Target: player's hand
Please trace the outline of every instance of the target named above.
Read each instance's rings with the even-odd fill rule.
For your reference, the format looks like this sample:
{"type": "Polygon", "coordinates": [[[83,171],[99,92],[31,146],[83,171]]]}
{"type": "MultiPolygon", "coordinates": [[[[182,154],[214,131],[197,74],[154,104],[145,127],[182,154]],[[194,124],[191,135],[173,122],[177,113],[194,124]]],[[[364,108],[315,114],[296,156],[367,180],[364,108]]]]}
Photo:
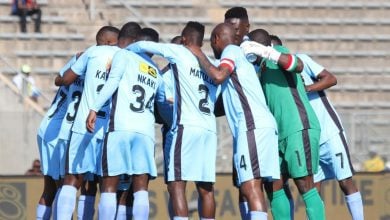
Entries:
{"type": "Polygon", "coordinates": [[[272,47],[268,46],[264,46],[263,44],[258,43],[254,41],[244,41],[240,46],[243,51],[245,55],[250,54],[255,54],[259,56],[275,62],[277,62],[278,61],[281,54],[281,53],[277,51],[272,47]]]}
{"type": "Polygon", "coordinates": [[[92,110],[90,110],[89,114],[86,121],[86,127],[88,131],[92,133],[93,131],[94,133],[94,129],[96,120],[96,112],[92,110]]]}
{"type": "Polygon", "coordinates": [[[55,82],[54,82],[56,86],[62,86],[62,77],[59,75],[57,75],[56,79],[55,77],[55,82]]]}

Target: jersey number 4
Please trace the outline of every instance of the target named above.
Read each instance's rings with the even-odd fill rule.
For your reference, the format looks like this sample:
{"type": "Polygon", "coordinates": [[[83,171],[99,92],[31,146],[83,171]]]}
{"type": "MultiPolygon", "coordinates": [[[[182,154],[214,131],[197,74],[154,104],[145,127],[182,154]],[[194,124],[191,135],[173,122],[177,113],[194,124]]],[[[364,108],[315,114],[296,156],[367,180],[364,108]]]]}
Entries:
{"type": "Polygon", "coordinates": [[[141,113],[144,112],[145,109],[149,109],[153,114],[153,110],[154,98],[155,94],[153,93],[152,95],[145,104],[145,90],[142,86],[138,85],[134,85],[132,89],[132,91],[133,93],[138,95],[136,99],[136,103],[130,103],[130,109],[135,112],[141,113]]]}

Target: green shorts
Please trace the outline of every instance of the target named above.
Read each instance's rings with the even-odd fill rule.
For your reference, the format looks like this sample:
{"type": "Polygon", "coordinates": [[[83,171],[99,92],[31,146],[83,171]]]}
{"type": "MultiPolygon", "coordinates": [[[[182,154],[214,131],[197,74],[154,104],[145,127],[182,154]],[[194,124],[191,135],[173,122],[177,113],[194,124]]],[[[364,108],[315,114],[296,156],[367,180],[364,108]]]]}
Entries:
{"type": "Polygon", "coordinates": [[[279,160],[280,164],[281,174],[286,175],[292,178],[297,178],[315,174],[317,173],[319,162],[319,148],[320,130],[316,129],[308,129],[306,130],[299,131],[279,141],[279,160]]]}

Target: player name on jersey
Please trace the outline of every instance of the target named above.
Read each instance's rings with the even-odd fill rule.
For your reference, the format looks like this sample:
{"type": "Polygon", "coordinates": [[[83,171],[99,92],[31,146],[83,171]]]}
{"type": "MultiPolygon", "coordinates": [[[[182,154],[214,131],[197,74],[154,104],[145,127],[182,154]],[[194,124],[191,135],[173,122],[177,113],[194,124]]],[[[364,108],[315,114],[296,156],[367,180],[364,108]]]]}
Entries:
{"type": "Polygon", "coordinates": [[[108,73],[105,71],[97,70],[96,73],[95,78],[107,80],[108,76],[108,73]]]}
{"type": "Polygon", "coordinates": [[[190,75],[202,79],[207,82],[214,85],[214,83],[209,77],[207,74],[200,70],[199,69],[191,68],[190,71],[190,75]]]}

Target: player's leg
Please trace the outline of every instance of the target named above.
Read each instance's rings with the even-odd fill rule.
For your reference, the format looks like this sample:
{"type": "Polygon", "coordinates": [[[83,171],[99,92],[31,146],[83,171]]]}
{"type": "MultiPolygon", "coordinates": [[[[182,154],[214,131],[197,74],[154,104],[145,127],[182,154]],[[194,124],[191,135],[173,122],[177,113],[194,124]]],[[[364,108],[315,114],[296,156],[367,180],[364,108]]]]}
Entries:
{"type": "Polygon", "coordinates": [[[189,213],[188,212],[188,207],[186,198],[185,194],[186,186],[186,181],[169,181],[168,184],[168,190],[170,197],[170,198],[172,205],[173,213],[174,217],[173,218],[174,220],[182,218],[188,218],[189,213]]]}
{"type": "Polygon", "coordinates": [[[120,178],[118,187],[117,192],[117,196],[118,204],[117,209],[116,220],[124,220],[131,219],[132,217],[133,197],[133,192],[132,187],[131,180],[130,176],[126,175],[121,175],[120,178]]]}
{"type": "Polygon", "coordinates": [[[133,175],[132,178],[133,199],[133,207],[132,212],[134,220],[135,219],[148,219],[149,217],[149,202],[148,193],[149,175],[147,174],[142,174],[140,175],[133,175]]]}
{"type": "Polygon", "coordinates": [[[94,152],[93,145],[91,145],[92,135],[88,134],[81,134],[73,132],[72,131],[69,143],[67,147],[66,154],[65,173],[64,182],[58,197],[57,208],[57,216],[59,220],[63,219],[66,220],[70,219],[75,208],[77,190],[80,188],[83,181],[83,177],[86,172],[93,172],[95,168],[95,158],[93,158],[94,152]]]}
{"type": "Polygon", "coordinates": [[[129,132],[121,131],[114,131],[106,133],[103,143],[102,152],[101,166],[102,178],[102,184],[101,197],[98,208],[99,219],[114,219],[116,214],[117,206],[117,196],[116,194],[121,175],[124,174],[131,173],[132,172],[131,168],[130,143],[132,137],[129,132]]]}
{"type": "Polygon", "coordinates": [[[254,179],[246,181],[242,183],[241,182],[240,190],[245,198],[247,199],[248,203],[249,210],[249,215],[250,217],[247,216],[248,219],[267,219],[267,207],[263,190],[262,184],[262,180],[259,178],[255,179],[254,179]]]}
{"type": "Polygon", "coordinates": [[[148,185],[150,179],[154,179],[157,175],[157,169],[154,157],[154,153],[155,147],[154,140],[148,136],[143,134],[134,133],[133,136],[134,136],[133,140],[131,144],[132,168],[133,173],[132,178],[133,203],[133,207],[132,211],[134,219],[148,219],[149,215],[149,208],[148,185]],[[138,159],[142,157],[142,160],[138,159]]]}
{"type": "Polygon", "coordinates": [[[274,180],[273,182],[265,182],[264,184],[270,204],[271,210],[272,215],[274,220],[288,220],[293,219],[294,214],[291,209],[291,204],[289,198],[289,193],[291,196],[291,192],[285,190],[285,181],[287,181],[287,178],[282,177],[278,180],[274,180]]]}
{"type": "Polygon", "coordinates": [[[99,218],[97,219],[115,219],[116,212],[117,208],[117,200],[116,196],[117,188],[119,181],[119,176],[104,176],[102,179],[102,187],[100,199],[98,207],[98,212],[99,218]]]}
{"type": "Polygon", "coordinates": [[[51,215],[52,210],[52,206],[57,189],[56,181],[52,177],[59,178],[59,167],[57,166],[59,158],[58,159],[59,154],[57,154],[55,144],[48,143],[45,141],[38,135],[37,140],[40,155],[41,167],[42,172],[44,175],[44,184],[43,191],[38,203],[36,211],[36,215],[37,219],[49,219],[51,215]]]}
{"type": "Polygon", "coordinates": [[[353,182],[352,177],[343,180],[339,180],[339,185],[343,192],[344,192],[346,203],[353,220],[363,220],[364,218],[364,211],[361,193],[360,193],[356,187],[353,182]]]}
{"type": "Polygon", "coordinates": [[[329,147],[331,152],[332,158],[333,163],[332,163],[335,176],[339,183],[339,185],[345,196],[346,203],[351,214],[353,220],[357,220],[364,219],[364,215],[362,199],[361,195],[357,188],[353,182],[353,176],[352,178],[354,172],[351,161],[349,156],[349,152],[346,138],[344,132],[342,132],[330,139],[329,143],[329,147]]]}
{"type": "Polygon", "coordinates": [[[88,173],[84,176],[84,180],[81,186],[80,191],[80,195],[78,199],[77,213],[78,219],[93,219],[93,218],[95,211],[94,207],[97,190],[98,181],[98,177],[92,173],[88,173]]]}
{"type": "Polygon", "coordinates": [[[250,210],[249,215],[251,218],[262,219],[267,219],[267,208],[263,188],[263,179],[276,179],[280,177],[280,173],[278,161],[277,134],[274,129],[257,129],[240,133],[236,138],[234,149],[234,162],[237,172],[238,179],[240,184],[240,190],[243,196],[247,199],[249,210],[250,210]]]}
{"type": "Polygon", "coordinates": [[[52,177],[45,175],[44,178],[44,189],[42,194],[39,200],[36,212],[37,216],[36,215],[37,219],[50,219],[52,206],[57,190],[56,182],[55,181],[52,177]]]}
{"type": "Polygon", "coordinates": [[[203,219],[215,219],[215,210],[216,208],[214,194],[214,190],[213,183],[207,182],[197,182],[196,185],[199,197],[200,205],[199,209],[201,210],[200,214],[200,218],[203,219]]]}
{"type": "Polygon", "coordinates": [[[238,198],[239,208],[240,212],[241,220],[245,220],[247,215],[249,214],[249,209],[247,199],[245,198],[240,190],[239,180],[238,179],[237,172],[233,162],[232,175],[232,180],[233,186],[237,189],[238,193],[238,198]]]}
{"type": "Polygon", "coordinates": [[[294,182],[303,198],[306,207],[306,211],[308,218],[318,220],[325,219],[325,213],[323,201],[314,185],[313,174],[317,172],[319,160],[319,142],[320,130],[309,129],[307,130],[303,130],[289,136],[286,148],[285,158],[288,162],[289,166],[288,169],[291,176],[294,180],[294,182]]]}

